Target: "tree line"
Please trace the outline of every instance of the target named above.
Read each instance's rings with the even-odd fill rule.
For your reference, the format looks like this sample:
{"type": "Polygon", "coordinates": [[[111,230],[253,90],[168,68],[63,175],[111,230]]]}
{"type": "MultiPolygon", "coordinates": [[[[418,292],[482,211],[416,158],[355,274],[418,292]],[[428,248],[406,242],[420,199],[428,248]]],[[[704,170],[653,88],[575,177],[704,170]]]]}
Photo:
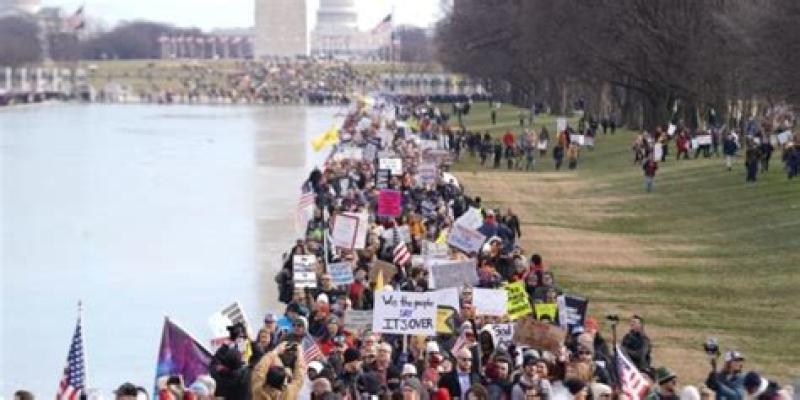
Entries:
{"type": "Polygon", "coordinates": [[[678,117],[691,126],[699,126],[711,116],[720,124],[780,102],[795,104],[800,100],[800,40],[800,26],[796,22],[800,16],[800,1],[789,0],[457,0],[447,16],[438,24],[436,37],[439,59],[447,68],[485,79],[493,92],[502,99],[526,106],[538,101],[549,105],[554,113],[565,113],[576,101],[583,100],[588,112],[600,116],[610,115],[630,126],[649,128],[678,117]]]}

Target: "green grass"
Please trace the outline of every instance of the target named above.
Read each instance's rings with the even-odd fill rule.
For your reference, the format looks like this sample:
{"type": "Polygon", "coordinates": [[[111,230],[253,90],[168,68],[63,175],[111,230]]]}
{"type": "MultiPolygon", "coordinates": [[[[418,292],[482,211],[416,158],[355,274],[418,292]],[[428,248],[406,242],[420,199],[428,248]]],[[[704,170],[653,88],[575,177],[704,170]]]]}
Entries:
{"type": "MultiPolygon", "coordinates": [[[[675,161],[674,143],[670,144],[669,160],[659,166],[654,193],[644,194],[641,167],[633,166],[630,146],[635,133],[619,129],[615,136],[599,134],[594,151],[584,150],[575,176],[580,184],[579,197],[611,197],[621,200],[605,207],[611,217],[597,219],[575,218],[562,221],[563,226],[612,235],[632,235],[645,242],[664,243],[665,251],[653,245],[656,262],[649,265],[610,267],[603,271],[609,279],[581,280],[581,265],[565,266],[567,273],[560,276],[560,282],[571,290],[588,296],[592,314],[643,309],[650,313],[649,325],[662,331],[682,333],[660,343],[697,353],[706,336],[720,337],[723,350],[736,347],[749,355],[748,368],[757,368],[785,383],[800,376],[800,219],[800,180],[788,181],[782,169],[779,151],[774,152],[769,173],[760,174],[757,184],[745,184],[743,159],[738,157],[733,172],[726,171],[722,158],[699,159],[675,161]]],[[[498,116],[498,126],[489,131],[496,136],[508,128],[518,131],[517,109],[504,106],[498,116]]],[[[483,131],[490,121],[487,105],[477,105],[465,122],[467,129],[476,128],[483,131]]],[[[488,170],[466,157],[454,170],[463,172],[488,170]]],[[[550,154],[536,165],[539,171],[552,171],[552,159],[550,154]]],[[[548,125],[552,139],[555,131],[553,118],[543,117],[536,120],[548,125]]],[[[548,185],[547,179],[537,179],[533,172],[530,185],[548,185]]]]}

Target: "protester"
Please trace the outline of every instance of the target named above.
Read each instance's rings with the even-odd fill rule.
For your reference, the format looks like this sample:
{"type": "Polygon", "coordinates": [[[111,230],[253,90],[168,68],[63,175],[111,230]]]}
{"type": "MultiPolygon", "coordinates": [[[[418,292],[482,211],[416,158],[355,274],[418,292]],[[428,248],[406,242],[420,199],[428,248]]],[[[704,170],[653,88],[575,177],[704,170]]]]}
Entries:
{"type": "Polygon", "coordinates": [[[621,344],[622,349],[625,354],[640,371],[648,370],[650,368],[651,356],[651,349],[650,340],[644,331],[644,320],[641,316],[633,315],[630,320],[630,330],[623,338],[621,344]]]}
{"type": "Polygon", "coordinates": [[[658,164],[655,160],[652,154],[643,164],[642,168],[644,172],[645,184],[645,188],[648,193],[653,191],[655,176],[658,169],[658,164]]]}

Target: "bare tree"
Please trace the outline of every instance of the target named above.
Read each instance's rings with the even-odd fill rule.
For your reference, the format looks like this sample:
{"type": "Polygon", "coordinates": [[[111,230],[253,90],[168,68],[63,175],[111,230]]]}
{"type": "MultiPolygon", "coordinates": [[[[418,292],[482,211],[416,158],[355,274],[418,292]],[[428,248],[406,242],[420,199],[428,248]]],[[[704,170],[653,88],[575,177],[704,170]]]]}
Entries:
{"type": "Polygon", "coordinates": [[[10,66],[15,67],[20,65],[39,62],[42,56],[42,51],[39,39],[39,27],[35,20],[26,17],[16,16],[7,16],[0,19],[0,65],[10,66]]]}

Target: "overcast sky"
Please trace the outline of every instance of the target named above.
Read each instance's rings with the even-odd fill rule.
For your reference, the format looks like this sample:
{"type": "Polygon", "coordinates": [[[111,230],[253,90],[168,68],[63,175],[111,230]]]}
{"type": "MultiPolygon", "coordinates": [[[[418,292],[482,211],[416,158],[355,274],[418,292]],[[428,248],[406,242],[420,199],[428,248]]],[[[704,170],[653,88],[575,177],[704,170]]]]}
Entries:
{"type": "MultiPolygon", "coordinates": [[[[62,6],[66,12],[71,12],[81,5],[85,5],[85,11],[91,19],[100,18],[112,25],[121,20],[144,19],[169,23],[183,27],[198,27],[204,30],[213,28],[248,27],[253,25],[254,0],[41,0],[44,6],[62,6]]],[[[395,11],[395,24],[411,24],[421,26],[429,26],[440,17],[440,0],[355,0],[359,13],[359,24],[362,29],[370,29],[391,11],[393,4],[395,11]]],[[[313,28],[313,17],[320,0],[308,0],[310,28],[313,28]]]]}

